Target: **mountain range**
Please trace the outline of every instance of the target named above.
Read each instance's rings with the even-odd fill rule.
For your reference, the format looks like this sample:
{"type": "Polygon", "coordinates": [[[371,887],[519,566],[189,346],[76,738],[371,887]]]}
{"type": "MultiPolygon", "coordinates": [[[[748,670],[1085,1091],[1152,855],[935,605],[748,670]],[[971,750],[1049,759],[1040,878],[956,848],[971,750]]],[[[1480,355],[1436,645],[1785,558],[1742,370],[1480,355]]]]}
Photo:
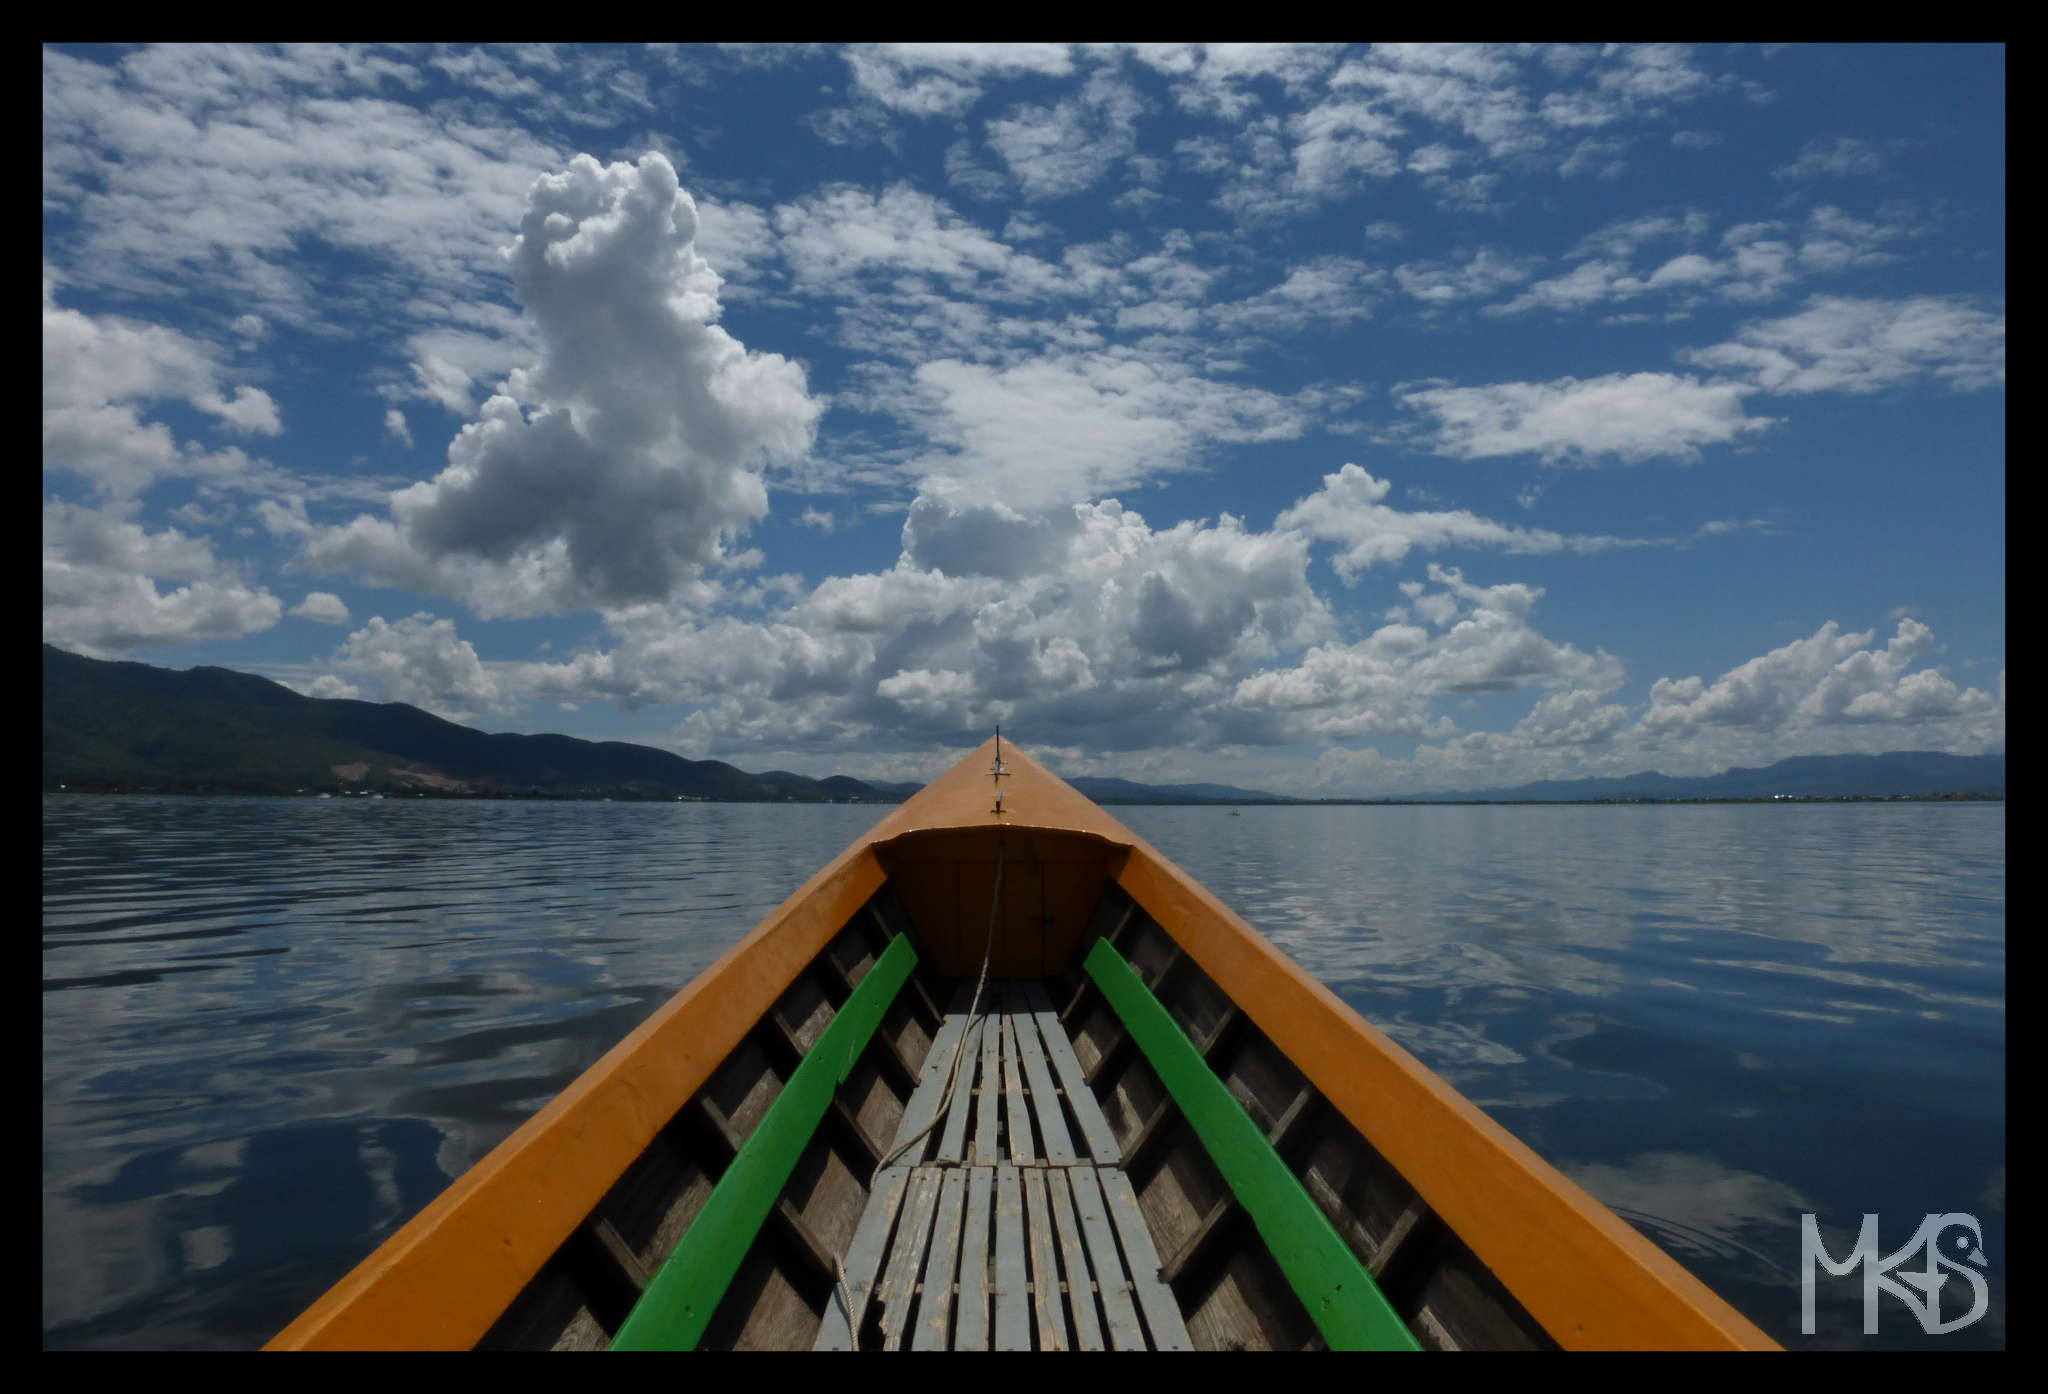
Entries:
{"type": "MultiPolygon", "coordinates": [[[[780,770],[753,775],[721,761],[694,761],[652,747],[563,736],[480,732],[404,704],[306,697],[268,679],[214,666],[180,670],[83,657],[43,645],[43,788],[255,793],[373,792],[452,796],[590,797],[813,802],[894,802],[922,786],[835,776],[817,780],[780,770]]],[[[2005,795],[2005,755],[1958,756],[1934,752],[1895,752],[1877,755],[1806,756],[1697,778],[1646,772],[1623,777],[1538,782],[1507,788],[1403,796],[1398,802],[1486,802],[2005,795]]],[[[1098,803],[1318,803],[1213,783],[1151,785],[1112,777],[1076,776],[1068,782],[1098,803]]]]}
{"type": "Polygon", "coordinates": [[[550,735],[487,734],[403,704],[308,698],[267,679],[214,666],[175,670],[84,657],[43,646],[43,788],[153,790],[164,792],[375,792],[438,795],[802,801],[894,801],[894,796],[842,775],[817,780],[779,770],[753,775],[719,761],[694,761],[647,746],[550,735]]]}
{"type": "Polygon", "coordinates": [[[1619,777],[1542,781],[1512,787],[1410,796],[1409,802],[1492,802],[1713,799],[1929,797],[1950,794],[2003,797],[2005,790],[2005,754],[1961,756],[1937,752],[1891,752],[1882,754],[1791,757],[1760,768],[1737,767],[1711,776],[1674,777],[1651,771],[1619,777]]]}

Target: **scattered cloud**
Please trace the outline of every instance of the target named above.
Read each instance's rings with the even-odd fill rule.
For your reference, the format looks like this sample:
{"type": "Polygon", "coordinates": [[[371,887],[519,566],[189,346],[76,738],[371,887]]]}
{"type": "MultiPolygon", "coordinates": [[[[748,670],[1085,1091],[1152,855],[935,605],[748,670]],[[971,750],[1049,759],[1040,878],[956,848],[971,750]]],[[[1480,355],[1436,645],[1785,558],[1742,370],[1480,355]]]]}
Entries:
{"type": "Polygon", "coordinates": [[[91,482],[102,495],[131,498],[161,479],[184,477],[223,480],[251,473],[251,461],[237,449],[208,451],[193,441],[180,443],[166,423],[144,419],[165,404],[180,403],[214,417],[235,434],[277,435],[282,428],[275,402],[261,389],[244,383],[229,389],[219,353],[212,346],[174,329],[112,316],[95,317],[57,306],[46,295],[42,307],[43,456],[45,467],[66,470],[91,482]]]}
{"type": "Polygon", "coordinates": [[[1001,369],[947,359],[924,364],[916,371],[916,402],[904,404],[935,448],[917,457],[912,467],[925,480],[1031,510],[1116,493],[1158,476],[1195,468],[1204,452],[1227,443],[1294,438],[1309,429],[1312,395],[1290,396],[1204,378],[1174,365],[1127,354],[1099,353],[1036,360],[1001,369]]]}
{"type": "Polygon", "coordinates": [[[1136,150],[1135,124],[1144,103],[1128,85],[1109,72],[1096,72],[1075,95],[1050,106],[1023,105],[986,124],[986,143],[1001,158],[1029,200],[1049,199],[1075,195],[1100,181],[1136,150]]]}
{"type": "Polygon", "coordinates": [[[1879,143],[1848,136],[1809,141],[1795,160],[1773,170],[1773,177],[1782,180],[1799,180],[1826,177],[1870,176],[1882,172],[1887,162],[1886,152],[1879,143]]]}
{"type": "Polygon", "coordinates": [[[382,700],[405,702],[454,721],[466,722],[479,712],[497,708],[502,695],[497,680],[487,671],[469,642],[458,637],[453,622],[424,611],[391,623],[378,615],[347,637],[330,659],[333,667],[362,681],[349,686],[378,693],[382,700]]]}
{"type": "Polygon", "coordinates": [[[1814,208],[1797,228],[1777,221],[1737,224],[1725,230],[1717,246],[1707,240],[1708,222],[1703,214],[1639,217],[1620,221],[1582,240],[1567,259],[1580,262],[1570,270],[1534,283],[1512,299],[1487,306],[1488,315],[1509,316],[1538,311],[1568,314],[1643,299],[1665,300],[1673,313],[1684,314],[1704,305],[1757,303],[1781,296],[1803,279],[1890,264],[1898,259],[1893,245],[1921,230],[1898,208],[1879,221],[1858,219],[1831,205],[1814,208]]]}
{"type": "Polygon", "coordinates": [[[1423,261],[1411,262],[1395,268],[1393,275],[1404,293],[1429,305],[1443,305],[1466,299],[1490,297],[1511,286],[1529,281],[1536,264],[1535,258],[1523,258],[1489,249],[1482,249],[1463,260],[1423,261]]]}
{"type": "Polygon", "coordinates": [[[1467,583],[1460,570],[1430,564],[1429,582],[1443,589],[1415,591],[1434,618],[1430,626],[1392,622],[1356,643],[1313,646],[1295,666],[1269,669],[1241,680],[1232,696],[1236,707],[1271,716],[1282,734],[1295,738],[1350,739],[1379,734],[1442,735],[1450,723],[1429,715],[1429,698],[1447,694],[1510,691],[1526,687],[1559,687],[1605,692],[1621,681],[1621,664],[1604,652],[1590,654],[1543,637],[1528,621],[1542,590],[1517,583],[1488,587],[1467,583]]]}
{"type": "Polygon", "coordinates": [[[1582,380],[1568,377],[1545,383],[1517,382],[1475,387],[1423,387],[1396,391],[1400,404],[1434,419],[1423,435],[1428,447],[1459,459],[1534,454],[1547,464],[1593,464],[1610,457],[1629,464],[1660,458],[1697,461],[1704,446],[1732,443],[1775,424],[1770,418],[1749,416],[1744,407],[1749,385],[1644,371],[1582,380]]]}
{"type": "Polygon", "coordinates": [[[327,592],[316,591],[308,593],[299,605],[293,607],[289,613],[324,624],[347,624],[350,619],[348,608],[337,595],[327,592]]]}
{"type": "Polygon", "coordinates": [[[111,512],[47,500],[43,509],[42,626],[44,642],[96,657],[117,657],[136,647],[242,637],[274,627],[281,615],[281,603],[269,590],[247,583],[216,557],[208,540],[170,529],[154,533],[111,512]]]}
{"type": "Polygon", "coordinates": [[[1732,341],[1680,354],[1687,363],[1740,376],[1768,393],[1790,396],[1821,392],[1874,393],[1930,378],[1955,391],[1977,391],[2005,385],[2005,318],[2002,312],[1964,297],[1923,296],[1894,300],[1815,296],[1793,315],[1744,325],[1732,341]]]}
{"type": "Polygon", "coordinates": [[[1757,766],[1795,755],[1923,749],[1978,753],[2006,748],[2004,672],[1991,690],[1959,687],[1937,669],[1913,667],[1934,649],[1930,630],[1906,617],[1888,642],[1872,631],[1845,633],[1831,620],[1810,636],[1738,665],[1711,682],[1698,677],[1654,680],[1646,704],[1615,702],[1601,683],[1558,689],[1540,698],[1525,717],[1508,730],[1465,732],[1419,746],[1405,760],[1336,745],[1326,752],[1308,786],[1328,792],[1394,794],[1504,786],[1544,779],[1626,775],[1652,769],[1679,776],[1716,773],[1735,765],[1757,766]]]}
{"type": "MultiPolygon", "coordinates": [[[[498,248],[535,170],[556,166],[563,156],[509,112],[475,109],[463,115],[387,99],[415,88],[424,78],[409,57],[358,46],[259,47],[191,45],[135,50],[107,63],[43,49],[45,204],[72,219],[78,232],[60,245],[65,273],[75,284],[150,296],[169,283],[242,307],[241,314],[318,333],[334,333],[334,319],[367,310],[366,290],[398,282],[471,299],[489,298],[499,276],[498,248]],[[333,261],[303,255],[309,242],[375,257],[383,264],[375,283],[358,287],[332,273],[333,261]]],[[[550,99],[570,108],[556,86],[550,99]]],[[[600,103],[602,88],[581,95],[600,103]]]]}
{"type": "Polygon", "coordinates": [[[1337,473],[1324,476],[1321,490],[1286,509],[1276,518],[1275,529],[1299,531],[1312,538],[1339,544],[1331,563],[1347,584],[1354,584],[1370,566],[1399,564],[1413,548],[1435,549],[1447,546],[1494,546],[1510,553],[1539,554],[1563,551],[1590,552],[1622,547],[1659,545],[1655,540],[1592,536],[1569,536],[1546,530],[1507,526],[1464,510],[1403,511],[1384,503],[1392,485],[1349,463],[1337,473]]]}
{"type": "Polygon", "coordinates": [[[1945,186],[1886,204],[1868,196],[1915,146],[1868,135],[1852,114],[1799,112],[1735,50],[1664,45],[876,45],[654,48],[250,46],[43,52],[44,624],[49,641],[106,657],[210,638],[305,644],[274,590],[303,595],[291,616],[354,629],[302,691],[407,701],[456,717],[655,710],[687,753],[829,759],[864,750],[877,773],[930,774],[931,750],[1019,720],[1078,767],[1132,773],[1273,751],[1274,787],[1421,789],[1665,766],[1677,773],[1813,749],[2002,747],[2004,682],[1959,685],[1914,615],[1888,640],[1834,626],[1725,672],[1629,688],[1550,572],[1619,549],[1777,549],[1791,515],[1743,469],[1693,475],[1654,511],[1668,537],[1623,537],[1608,508],[1577,532],[1502,522],[1498,508],[1586,509],[1595,476],[1476,468],[1395,484],[1317,443],[1365,440],[1455,459],[1623,465],[1775,444],[1770,429],[1818,394],[1990,393],[2004,386],[2002,266],[1945,186]],[[1734,185],[1724,115],[1781,126],[1774,178],[1734,185]],[[466,607],[411,600],[363,623],[297,573],[340,574],[466,607]],[[509,660],[479,658],[494,619],[579,614],[509,660]],[[1452,552],[1525,558],[1523,577],[1481,585],[1437,560],[1452,552]],[[303,405],[309,363],[346,410],[303,405]],[[400,453],[431,436],[446,459],[421,471],[400,453]]]}
{"type": "Polygon", "coordinates": [[[1000,78],[1028,74],[1058,77],[1071,73],[1074,64],[1067,44],[929,44],[890,43],[852,46],[844,55],[856,91],[865,99],[896,113],[922,117],[958,116],[980,99],[987,84],[1000,78]]]}

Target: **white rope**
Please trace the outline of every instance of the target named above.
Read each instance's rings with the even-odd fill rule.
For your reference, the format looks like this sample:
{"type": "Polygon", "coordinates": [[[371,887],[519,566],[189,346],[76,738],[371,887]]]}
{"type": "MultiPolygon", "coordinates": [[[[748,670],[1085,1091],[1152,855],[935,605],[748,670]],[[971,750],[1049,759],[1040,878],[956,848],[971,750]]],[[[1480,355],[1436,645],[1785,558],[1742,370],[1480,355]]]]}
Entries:
{"type": "MultiPolygon", "coordinates": [[[[999,835],[996,870],[989,922],[982,963],[974,992],[956,1044],[940,1104],[931,1121],[897,1146],[876,1165],[867,1188],[872,1196],[882,1172],[912,1147],[921,1143],[952,1110],[966,1040],[979,1014],[979,1005],[988,977],[992,956],[993,938],[999,914],[1005,847],[999,835]]],[[[866,1305],[865,1300],[858,1315],[854,1310],[841,1260],[835,1256],[838,1292],[848,1320],[850,1347],[857,1352],[860,1321],[864,1320],[866,1305]]]]}

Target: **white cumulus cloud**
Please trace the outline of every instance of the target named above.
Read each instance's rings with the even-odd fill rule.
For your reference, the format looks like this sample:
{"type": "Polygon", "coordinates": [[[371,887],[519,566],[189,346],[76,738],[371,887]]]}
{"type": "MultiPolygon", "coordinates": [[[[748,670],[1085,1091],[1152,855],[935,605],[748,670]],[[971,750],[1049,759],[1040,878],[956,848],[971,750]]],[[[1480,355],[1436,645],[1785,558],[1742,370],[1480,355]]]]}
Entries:
{"type": "Polygon", "coordinates": [[[1468,583],[1458,569],[1429,565],[1429,582],[1442,589],[1416,595],[1443,601],[1436,631],[1397,620],[1352,643],[1316,645],[1295,665],[1257,672],[1236,683],[1234,705],[1271,718],[1268,739],[1345,739],[1384,734],[1434,734],[1449,722],[1430,714],[1429,699],[1444,694],[1503,691],[1535,686],[1605,693],[1621,680],[1621,664],[1603,651],[1590,654],[1542,636],[1528,621],[1542,590],[1514,582],[1488,587],[1468,583]]]}
{"type": "Polygon", "coordinates": [[[1874,631],[1844,633],[1833,620],[1814,633],[1735,667],[1711,683],[1696,676],[1678,680],[1660,679],[1653,685],[1643,723],[1650,730],[1715,726],[1770,730],[1828,724],[1890,722],[1983,714],[2002,704],[1980,689],[1961,690],[1935,670],[1907,671],[1931,649],[1932,631],[1915,619],[1900,619],[1894,637],[1881,648],[1873,647],[1874,631]]]}
{"type": "Polygon", "coordinates": [[[325,624],[347,624],[350,618],[348,609],[338,596],[328,592],[315,591],[307,594],[298,606],[292,607],[291,614],[325,624]]]}
{"type": "Polygon", "coordinates": [[[225,369],[211,345],[168,327],[112,316],[95,317],[57,306],[46,293],[42,306],[43,455],[45,468],[63,469],[87,479],[107,495],[134,496],[161,479],[177,477],[228,477],[246,473],[240,451],[207,452],[193,443],[179,443],[164,423],[144,419],[157,404],[180,401],[216,417],[239,434],[277,435],[282,428],[275,402],[262,390],[245,383],[228,388],[225,369]]]}
{"type": "Polygon", "coordinates": [[[43,510],[42,629],[44,640],[65,649],[108,658],[139,646],[235,638],[275,626],[283,610],[279,599],[267,590],[248,583],[216,558],[208,541],[173,529],[153,533],[112,513],[49,500],[43,510]]]}
{"type": "Polygon", "coordinates": [[[515,289],[541,340],[540,362],[514,371],[449,446],[447,470],[392,496],[390,524],[366,517],[313,538],[307,557],[317,567],[351,566],[385,582],[447,590],[445,561],[470,562],[523,572],[544,586],[546,608],[657,599],[674,593],[768,508],[760,468],[771,459],[797,457],[810,447],[821,405],[807,393],[803,369],[779,354],[749,351],[719,325],[718,277],[695,251],[696,212],[666,159],[651,153],[636,165],[603,165],[585,155],[534,184],[508,259],[515,289]]]}
{"type": "Polygon", "coordinates": [[[498,681],[481,663],[472,645],[459,637],[452,621],[422,611],[391,624],[378,615],[347,637],[330,660],[334,668],[357,677],[386,700],[408,703],[452,720],[466,722],[480,710],[495,708],[503,698],[498,681]]]}

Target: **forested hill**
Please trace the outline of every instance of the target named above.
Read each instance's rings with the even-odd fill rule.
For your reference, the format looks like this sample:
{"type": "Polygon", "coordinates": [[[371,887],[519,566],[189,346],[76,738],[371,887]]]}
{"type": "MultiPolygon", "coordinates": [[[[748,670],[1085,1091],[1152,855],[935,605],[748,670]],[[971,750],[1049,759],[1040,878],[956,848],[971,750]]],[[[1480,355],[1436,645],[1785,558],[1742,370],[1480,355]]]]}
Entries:
{"type": "Polygon", "coordinates": [[[267,679],[214,666],[182,670],[86,658],[43,645],[43,788],[155,790],[161,792],[277,793],[351,791],[460,795],[894,802],[895,796],[841,775],[819,780],[779,771],[753,775],[722,762],[689,760],[659,749],[620,742],[594,742],[561,735],[490,734],[450,722],[407,704],[308,698],[267,679]]]}

